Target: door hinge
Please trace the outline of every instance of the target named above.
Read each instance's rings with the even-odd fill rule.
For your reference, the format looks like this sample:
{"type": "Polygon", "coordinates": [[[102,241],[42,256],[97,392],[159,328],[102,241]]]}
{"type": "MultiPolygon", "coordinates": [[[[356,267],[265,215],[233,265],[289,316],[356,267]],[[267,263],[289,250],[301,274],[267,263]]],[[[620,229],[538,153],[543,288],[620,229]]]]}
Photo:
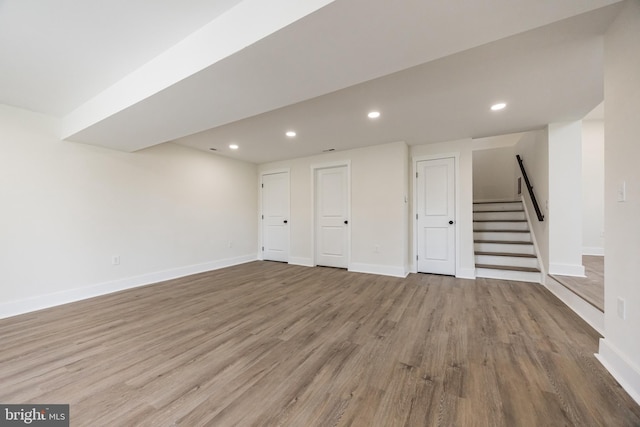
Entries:
{"type": "Polygon", "coordinates": [[[416,178],[418,178],[418,172],[416,172],[416,178]]]}
{"type": "Polygon", "coordinates": [[[264,188],[264,184],[262,182],[261,187],[264,188]]]}
{"type": "Polygon", "coordinates": [[[419,258],[418,254],[417,256],[416,254],[416,260],[420,259],[419,258]]]}
{"type": "Polygon", "coordinates": [[[416,220],[418,220],[418,213],[416,213],[416,220]]]}
{"type": "Polygon", "coordinates": [[[264,251],[264,246],[262,246],[262,251],[264,251]]]}
{"type": "Polygon", "coordinates": [[[264,215],[261,215],[261,219],[264,219],[264,215]]]}

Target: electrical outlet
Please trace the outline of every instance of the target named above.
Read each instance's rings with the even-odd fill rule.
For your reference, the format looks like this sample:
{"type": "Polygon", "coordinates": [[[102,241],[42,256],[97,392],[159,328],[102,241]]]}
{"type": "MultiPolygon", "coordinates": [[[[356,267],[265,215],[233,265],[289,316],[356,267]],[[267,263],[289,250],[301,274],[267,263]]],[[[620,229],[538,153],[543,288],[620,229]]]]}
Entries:
{"type": "Polygon", "coordinates": [[[374,248],[374,253],[379,253],[380,246],[379,245],[375,245],[374,248]]]}
{"type": "Polygon", "coordinates": [[[234,241],[230,240],[228,242],[228,248],[232,248],[233,246],[233,242],[234,241]]]}
{"type": "Polygon", "coordinates": [[[112,256],[112,265],[120,265],[120,257],[119,255],[116,255],[112,256]]]}
{"type": "Polygon", "coordinates": [[[619,297],[617,299],[617,311],[618,317],[619,317],[624,320],[626,319],[626,305],[625,300],[619,297]]]}

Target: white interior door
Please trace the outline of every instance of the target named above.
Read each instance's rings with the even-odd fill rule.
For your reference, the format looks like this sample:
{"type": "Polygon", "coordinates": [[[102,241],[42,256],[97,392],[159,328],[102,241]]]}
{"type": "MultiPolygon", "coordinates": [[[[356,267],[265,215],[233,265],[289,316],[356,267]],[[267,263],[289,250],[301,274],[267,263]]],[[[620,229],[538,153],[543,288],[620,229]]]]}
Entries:
{"type": "Polygon", "coordinates": [[[348,170],[346,166],[315,169],[315,207],[316,229],[315,235],[316,249],[316,265],[344,268],[348,268],[348,170]]]}
{"type": "Polygon", "coordinates": [[[290,207],[289,176],[289,172],[280,172],[282,173],[265,174],[262,178],[262,207],[263,259],[275,261],[288,262],[289,256],[289,211],[290,207]]]}
{"type": "Polygon", "coordinates": [[[417,219],[418,271],[428,273],[455,275],[455,165],[454,158],[445,158],[440,159],[417,162],[417,219]]]}

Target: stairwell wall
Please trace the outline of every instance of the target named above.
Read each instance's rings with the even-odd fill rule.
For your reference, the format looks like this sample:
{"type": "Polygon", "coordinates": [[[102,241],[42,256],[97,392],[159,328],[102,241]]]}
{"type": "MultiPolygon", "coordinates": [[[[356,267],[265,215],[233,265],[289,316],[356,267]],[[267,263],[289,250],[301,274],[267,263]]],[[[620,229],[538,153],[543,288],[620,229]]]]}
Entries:
{"type": "Polygon", "coordinates": [[[506,147],[478,150],[473,150],[473,198],[474,202],[502,201],[512,201],[517,199],[516,178],[515,145],[506,147]]]}
{"type": "Polygon", "coordinates": [[[522,178],[522,197],[526,208],[531,220],[531,231],[535,238],[537,244],[544,273],[549,271],[549,233],[548,210],[549,188],[549,143],[547,129],[524,133],[516,145],[515,152],[520,155],[523,160],[528,177],[534,189],[534,193],[542,212],[545,217],[545,221],[538,221],[535,211],[519,168],[516,172],[516,178],[522,178]]]}

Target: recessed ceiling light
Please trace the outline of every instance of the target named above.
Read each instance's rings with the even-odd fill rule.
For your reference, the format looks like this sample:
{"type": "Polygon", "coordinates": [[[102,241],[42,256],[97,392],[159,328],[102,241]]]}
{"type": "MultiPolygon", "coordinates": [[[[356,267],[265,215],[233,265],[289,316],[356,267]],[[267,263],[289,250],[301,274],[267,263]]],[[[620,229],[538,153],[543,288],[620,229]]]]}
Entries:
{"type": "Polygon", "coordinates": [[[231,144],[230,143],[229,148],[233,150],[236,150],[240,147],[236,144],[231,144]]]}
{"type": "Polygon", "coordinates": [[[213,148],[209,148],[210,151],[217,151],[217,149],[212,147],[213,148]]]}
{"type": "Polygon", "coordinates": [[[368,117],[372,119],[379,118],[380,116],[380,112],[376,111],[372,111],[368,113],[368,117]]]}
{"type": "Polygon", "coordinates": [[[494,111],[498,111],[503,109],[506,107],[506,103],[502,102],[501,103],[497,103],[491,106],[491,110],[494,111]]]}
{"type": "Polygon", "coordinates": [[[294,137],[296,136],[296,132],[292,131],[287,131],[286,134],[287,137],[294,137]]]}

